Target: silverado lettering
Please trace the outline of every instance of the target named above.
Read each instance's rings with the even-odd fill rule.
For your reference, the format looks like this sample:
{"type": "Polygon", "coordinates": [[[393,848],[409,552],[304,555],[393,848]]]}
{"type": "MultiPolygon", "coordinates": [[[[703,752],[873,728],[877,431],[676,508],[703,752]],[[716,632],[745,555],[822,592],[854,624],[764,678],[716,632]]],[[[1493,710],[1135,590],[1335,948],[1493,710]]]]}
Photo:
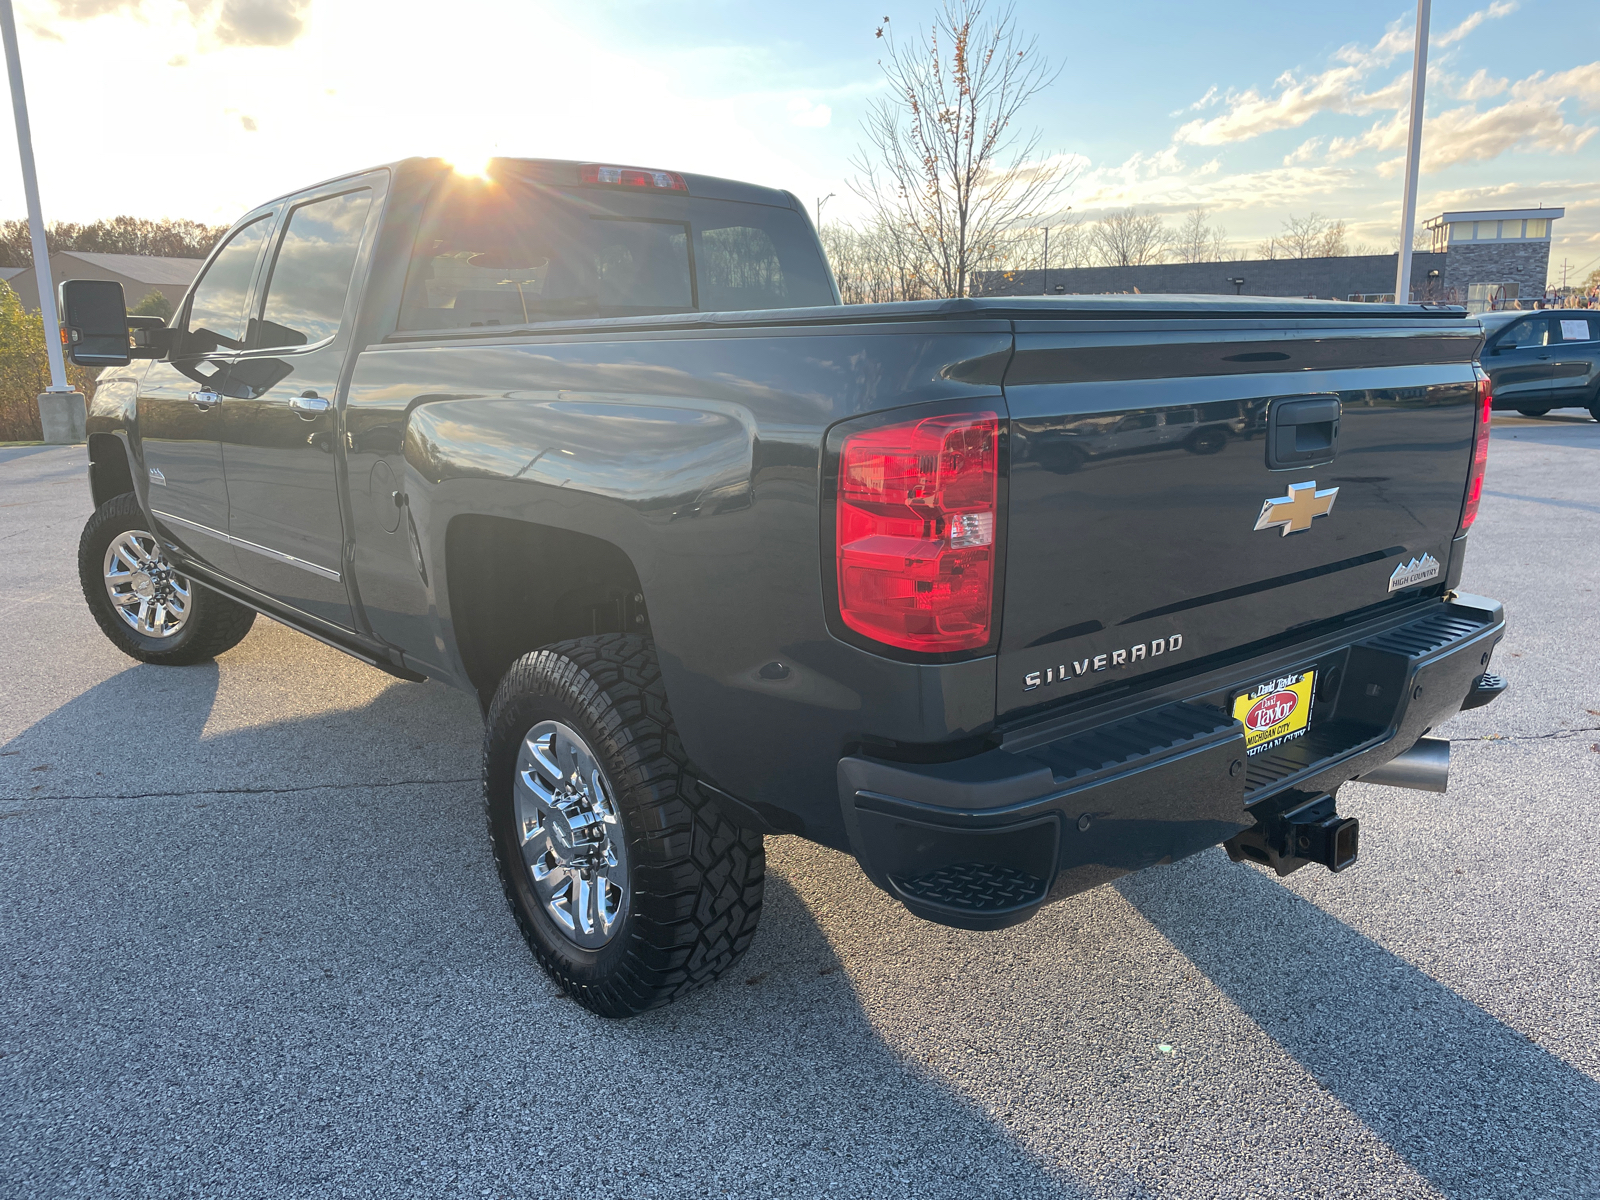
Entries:
{"type": "Polygon", "coordinates": [[[1146,659],[1162,655],[1169,650],[1177,651],[1183,644],[1183,635],[1175,634],[1167,638],[1158,638],[1126,648],[1071,662],[1071,672],[1066,664],[1028,673],[1024,681],[1024,689],[1030,691],[1040,687],[1105,670],[1112,667],[1129,666],[1146,659]]]}

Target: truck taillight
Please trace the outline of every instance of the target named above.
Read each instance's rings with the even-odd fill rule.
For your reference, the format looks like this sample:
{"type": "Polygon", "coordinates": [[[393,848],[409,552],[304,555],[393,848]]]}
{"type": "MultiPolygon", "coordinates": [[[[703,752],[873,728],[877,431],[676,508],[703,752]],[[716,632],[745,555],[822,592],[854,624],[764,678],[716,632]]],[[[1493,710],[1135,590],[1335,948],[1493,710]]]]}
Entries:
{"type": "Polygon", "coordinates": [[[840,449],[836,520],[837,585],[840,616],[848,628],[880,643],[911,651],[944,652],[977,649],[989,642],[993,614],[999,418],[992,412],[932,417],[848,434],[840,449]]]}
{"type": "Polygon", "coordinates": [[[1473,460],[1457,535],[1465,534],[1474,522],[1478,512],[1484,481],[1489,445],[1493,402],[1490,378],[1479,368],[1478,373],[1478,405],[1474,436],[1473,460]]]}
{"type": "Polygon", "coordinates": [[[680,174],[673,172],[628,167],[593,164],[585,164],[580,167],[580,179],[585,183],[649,188],[661,190],[688,190],[686,182],[680,174]]]}

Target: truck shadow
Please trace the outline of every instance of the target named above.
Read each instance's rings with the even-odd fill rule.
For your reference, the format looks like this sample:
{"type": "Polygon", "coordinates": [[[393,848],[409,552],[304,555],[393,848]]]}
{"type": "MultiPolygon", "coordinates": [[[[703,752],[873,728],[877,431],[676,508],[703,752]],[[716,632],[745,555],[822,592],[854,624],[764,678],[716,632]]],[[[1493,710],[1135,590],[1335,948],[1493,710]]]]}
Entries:
{"type": "Polygon", "coordinates": [[[298,1194],[686,1195],[1077,1196],[1073,1184],[1046,1170],[972,1103],[908,1066],[876,1034],[811,912],[782,879],[769,874],[765,919],[752,952],[719,983],[631,1022],[605,1022],[571,1004],[541,973],[506,911],[486,841],[476,779],[479,721],[472,701],[438,686],[364,681],[379,693],[348,708],[311,647],[292,671],[313,701],[296,716],[216,733],[240,701],[229,673],[263,670],[279,632],[268,626],[217,664],[175,669],[135,665],[75,697],[0,748],[0,903],[8,929],[0,975],[0,1089],[16,1119],[10,1152],[0,1155],[0,1190],[12,1194],[257,1191],[265,1181],[298,1194]]]}
{"type": "Polygon", "coordinates": [[[1200,855],[1176,866],[1119,880],[1115,888],[1243,1011],[1390,1146],[1448,1196],[1509,1199],[1595,1195],[1600,1119],[1600,1085],[1415,967],[1256,869],[1236,867],[1214,855],[1200,855]],[[1360,979],[1355,990],[1333,993],[1329,980],[1360,979]],[[1221,914],[1247,916],[1249,920],[1218,919],[1221,914]]]}

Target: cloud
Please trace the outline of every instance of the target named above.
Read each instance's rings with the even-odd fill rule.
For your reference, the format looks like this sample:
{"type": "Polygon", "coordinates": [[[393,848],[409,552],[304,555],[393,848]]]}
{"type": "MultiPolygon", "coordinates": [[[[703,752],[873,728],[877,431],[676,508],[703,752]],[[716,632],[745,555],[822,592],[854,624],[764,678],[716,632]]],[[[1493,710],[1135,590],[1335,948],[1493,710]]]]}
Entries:
{"type": "Polygon", "coordinates": [[[1513,150],[1540,150],[1557,154],[1572,153],[1599,131],[1595,126],[1581,127],[1565,122],[1556,100],[1518,99],[1480,113],[1468,106],[1447,111],[1424,122],[1422,170],[1433,173],[1461,162],[1490,160],[1513,150]]]}
{"type": "MultiPolygon", "coordinates": [[[[1225,96],[1225,111],[1213,118],[1192,120],[1175,131],[1175,141],[1198,145],[1219,145],[1242,141],[1283,129],[1299,127],[1323,112],[1354,114],[1404,107],[1408,102],[1410,83],[1409,69],[1375,90],[1368,90],[1367,79],[1371,73],[1415,49],[1415,28],[1396,22],[1371,47],[1352,43],[1333,54],[1334,60],[1342,64],[1302,79],[1288,71],[1278,78],[1270,95],[1252,88],[1225,96]]],[[[1447,46],[1461,40],[1486,21],[1506,16],[1517,8],[1517,0],[1496,0],[1486,8],[1474,12],[1454,28],[1430,40],[1431,45],[1447,46]]],[[[1474,99],[1495,94],[1487,72],[1481,71],[1464,85],[1474,93],[1461,97],[1474,99]]],[[[1586,79],[1565,81],[1568,87],[1589,87],[1586,79]]]]}
{"type": "Polygon", "coordinates": [[[1568,98],[1575,99],[1586,109],[1600,109],[1600,60],[1546,77],[1541,71],[1512,85],[1512,94],[1520,98],[1537,99],[1558,102],[1568,98]]]}
{"type": "Polygon", "coordinates": [[[309,0],[225,0],[214,30],[218,40],[225,45],[260,46],[286,46],[296,40],[304,30],[304,12],[309,0]]]}
{"type": "Polygon", "coordinates": [[[1282,160],[1285,166],[1291,166],[1310,161],[1317,157],[1322,147],[1324,140],[1320,135],[1304,142],[1282,160]]]}
{"type": "Polygon", "coordinates": [[[816,128],[825,127],[831,123],[832,108],[825,104],[817,104],[803,97],[798,97],[790,100],[787,106],[790,123],[796,126],[816,128]]]}
{"type": "Polygon", "coordinates": [[[1464,83],[1458,86],[1453,93],[1458,99],[1473,100],[1490,98],[1503,93],[1510,85],[1508,80],[1502,77],[1498,78],[1489,76],[1487,68],[1481,68],[1464,83]]]}
{"type": "Polygon", "coordinates": [[[1297,127],[1323,111],[1355,112],[1370,109],[1375,103],[1361,90],[1365,73],[1359,66],[1336,67],[1301,82],[1286,72],[1275,84],[1279,89],[1275,95],[1263,96],[1254,89],[1227,95],[1227,111],[1214,118],[1194,120],[1180,127],[1174,135],[1176,141],[1196,145],[1217,145],[1240,141],[1281,129],[1297,127]]]}
{"type": "Polygon", "coordinates": [[[144,0],[55,0],[55,6],[59,15],[67,20],[84,20],[126,9],[138,11],[144,0]]]}
{"type": "Polygon", "coordinates": [[[1355,44],[1346,45],[1334,54],[1335,60],[1346,63],[1364,72],[1389,63],[1402,54],[1410,53],[1414,47],[1414,29],[1398,20],[1389,26],[1380,40],[1371,47],[1365,47],[1355,44]]]}
{"type": "Polygon", "coordinates": [[[1486,9],[1476,11],[1470,14],[1454,28],[1441,35],[1430,36],[1430,46],[1446,47],[1463,39],[1487,20],[1503,18],[1519,8],[1518,0],[1497,0],[1486,9]]]}
{"type": "MultiPolygon", "coordinates": [[[[285,47],[297,40],[305,29],[305,16],[310,0],[221,0],[220,9],[217,0],[181,0],[192,22],[199,28],[210,22],[209,29],[219,45],[285,47]]],[[[65,20],[86,20],[122,12],[144,15],[145,0],[53,0],[58,14],[65,20]]]]}

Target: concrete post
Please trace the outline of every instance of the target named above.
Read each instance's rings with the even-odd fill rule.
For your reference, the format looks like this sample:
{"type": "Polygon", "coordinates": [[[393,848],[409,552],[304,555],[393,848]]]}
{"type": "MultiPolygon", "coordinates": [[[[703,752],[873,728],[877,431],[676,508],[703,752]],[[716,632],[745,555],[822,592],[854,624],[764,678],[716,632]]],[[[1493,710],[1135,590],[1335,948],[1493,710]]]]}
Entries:
{"type": "Polygon", "coordinates": [[[86,442],[86,404],[84,394],[75,391],[65,392],[52,391],[39,394],[37,400],[40,413],[43,442],[50,444],[81,444],[86,442]]]}

